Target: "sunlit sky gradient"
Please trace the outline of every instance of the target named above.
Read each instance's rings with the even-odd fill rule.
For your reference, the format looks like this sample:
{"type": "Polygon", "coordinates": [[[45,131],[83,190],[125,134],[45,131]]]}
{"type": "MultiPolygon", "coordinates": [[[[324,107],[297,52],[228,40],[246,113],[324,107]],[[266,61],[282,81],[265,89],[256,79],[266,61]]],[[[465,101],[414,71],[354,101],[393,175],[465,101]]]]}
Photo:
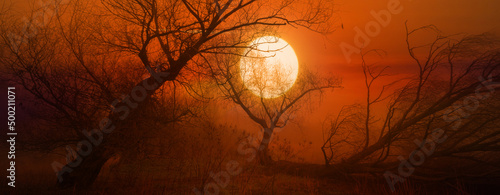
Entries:
{"type": "MultiPolygon", "coordinates": [[[[354,45],[353,41],[355,34],[353,28],[358,27],[363,29],[368,22],[375,20],[369,12],[373,10],[377,12],[383,9],[387,9],[388,0],[369,1],[365,0],[341,0],[336,2],[337,6],[338,26],[343,23],[344,29],[338,27],[335,32],[325,37],[305,30],[292,30],[286,31],[285,38],[294,48],[302,65],[312,66],[320,72],[328,72],[343,78],[343,88],[325,96],[320,106],[313,106],[311,113],[304,114],[305,122],[299,125],[293,125],[281,133],[284,135],[296,134],[297,141],[305,137],[313,141],[313,145],[309,155],[311,161],[321,163],[320,144],[322,140],[321,130],[323,122],[327,114],[335,114],[343,105],[355,103],[364,103],[366,96],[362,93],[366,90],[360,65],[360,56],[356,54],[352,55],[353,61],[349,64],[346,60],[339,45],[344,42],[354,45]]],[[[400,0],[403,10],[400,14],[392,15],[391,21],[387,27],[382,27],[380,34],[372,38],[366,50],[373,49],[380,49],[386,51],[387,55],[383,58],[372,56],[367,57],[368,63],[391,66],[391,74],[399,75],[416,73],[409,58],[405,43],[405,21],[407,21],[410,29],[432,24],[439,28],[444,35],[463,33],[470,34],[477,34],[486,32],[499,33],[500,27],[500,1],[492,0],[475,1],[459,0],[400,0]]]]}
{"type": "MultiPolygon", "coordinates": [[[[391,73],[395,75],[413,74],[415,69],[411,65],[405,43],[405,21],[407,21],[410,29],[432,24],[439,28],[445,35],[461,33],[474,34],[486,32],[498,33],[500,29],[500,1],[494,0],[471,1],[467,0],[379,0],[375,1],[365,0],[339,0],[333,2],[337,4],[335,15],[337,23],[331,25],[337,27],[334,33],[325,36],[303,29],[286,28],[282,30],[282,37],[294,48],[301,66],[309,66],[319,72],[332,74],[343,78],[343,84],[344,88],[325,95],[320,106],[314,104],[294,118],[301,121],[300,124],[290,124],[278,134],[293,141],[299,141],[306,139],[314,144],[304,157],[307,161],[321,163],[323,159],[319,148],[322,141],[322,135],[321,126],[326,116],[336,114],[342,105],[362,102],[365,97],[363,93],[365,89],[361,68],[359,63],[360,56],[355,54],[352,57],[353,61],[348,63],[339,46],[343,41],[354,46],[355,26],[364,29],[367,22],[376,21],[369,12],[373,10],[377,12],[386,8],[389,1],[400,2],[403,12],[392,16],[391,20],[387,27],[382,27],[380,34],[372,38],[370,43],[366,49],[380,49],[386,51],[388,55],[383,58],[369,57],[367,62],[391,66],[391,73]]],[[[5,0],[14,4],[12,8],[21,14],[32,6],[26,2],[38,2],[31,0],[5,0]]],[[[247,116],[240,112],[237,120],[231,120],[238,124],[251,122],[243,122],[247,116]]],[[[234,116],[234,113],[228,113],[227,116],[234,116]]]]}

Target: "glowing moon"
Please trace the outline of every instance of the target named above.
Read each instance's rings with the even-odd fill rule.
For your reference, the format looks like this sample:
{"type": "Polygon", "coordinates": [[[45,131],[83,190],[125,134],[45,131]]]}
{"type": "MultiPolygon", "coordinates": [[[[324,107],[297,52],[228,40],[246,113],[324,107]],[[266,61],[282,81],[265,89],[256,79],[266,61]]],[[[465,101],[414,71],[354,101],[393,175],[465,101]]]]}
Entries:
{"type": "Polygon", "coordinates": [[[241,77],[246,87],[254,94],[264,98],[272,98],[279,97],[291,88],[296,81],[299,69],[297,57],[292,47],[285,40],[272,36],[266,36],[255,39],[246,50],[240,62],[240,71],[241,77]]]}

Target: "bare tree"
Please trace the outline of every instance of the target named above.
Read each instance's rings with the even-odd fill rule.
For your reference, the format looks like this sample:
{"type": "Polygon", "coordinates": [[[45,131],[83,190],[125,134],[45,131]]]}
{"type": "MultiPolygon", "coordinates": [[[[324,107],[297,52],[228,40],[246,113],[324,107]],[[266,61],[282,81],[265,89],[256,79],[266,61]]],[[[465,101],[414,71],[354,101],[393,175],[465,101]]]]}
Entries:
{"type": "Polygon", "coordinates": [[[360,125],[359,121],[363,121],[363,115],[359,112],[361,105],[352,105],[348,106],[343,106],[340,110],[336,117],[331,117],[324,121],[323,128],[323,144],[321,148],[325,162],[325,165],[328,166],[336,160],[342,159],[348,157],[352,152],[360,149],[363,145],[364,139],[359,139],[359,136],[352,136],[358,134],[362,134],[363,126],[364,125],[360,125]]]}
{"type": "MultiPolygon", "coordinates": [[[[28,21],[33,34],[19,42],[13,42],[9,33],[1,34],[9,48],[8,58],[2,59],[2,63],[10,67],[10,73],[53,113],[56,118],[65,119],[51,122],[64,123],[65,129],[59,129],[69,136],[66,140],[73,143],[94,136],[102,135],[102,142],[94,146],[90,153],[83,155],[82,145],[75,159],[62,167],[58,174],[58,184],[62,187],[86,188],[92,184],[106,160],[119,148],[124,148],[129,141],[123,136],[134,129],[134,121],[158,95],[159,90],[168,83],[186,79],[207,67],[203,62],[201,55],[230,54],[232,48],[246,47],[253,35],[259,32],[272,30],[285,25],[308,28],[315,31],[327,32],[329,25],[323,25],[332,18],[326,2],[321,1],[299,2],[289,0],[279,1],[235,0],[219,1],[199,1],[177,0],[162,1],[150,0],[103,0],[101,1],[72,1],[67,5],[60,5],[52,17],[44,18],[43,25],[36,25],[36,14],[32,14],[28,21]],[[103,132],[103,127],[113,132],[112,136],[103,132]],[[96,131],[82,132],[83,129],[94,129],[100,126],[96,131]]],[[[14,34],[24,36],[22,25],[18,23],[12,25],[10,29],[18,29],[14,34]]]]}
{"type": "MultiPolygon", "coordinates": [[[[261,164],[268,164],[272,162],[272,159],[268,152],[268,147],[275,129],[283,128],[289,120],[293,119],[291,116],[298,111],[305,101],[313,99],[313,96],[320,95],[326,90],[331,90],[335,88],[339,88],[341,80],[332,76],[324,77],[312,72],[305,65],[301,66],[298,77],[292,87],[288,91],[282,88],[288,86],[289,82],[287,76],[291,74],[285,70],[280,71],[274,70],[271,74],[267,74],[270,65],[265,64],[265,59],[270,56],[258,57],[248,55],[249,51],[238,50],[241,56],[216,56],[213,58],[206,58],[206,63],[211,65],[211,73],[224,98],[229,100],[241,107],[251,120],[260,126],[262,134],[258,150],[258,159],[261,164]],[[252,61],[248,65],[253,67],[241,67],[240,62],[242,60],[252,61]],[[251,78],[246,78],[249,70],[253,70],[251,78]],[[272,97],[266,97],[271,93],[277,93],[272,97]]],[[[256,46],[252,46],[249,50],[255,50],[256,46]]]]}
{"type": "MultiPolygon", "coordinates": [[[[327,149],[335,149],[335,144],[342,140],[344,144],[362,145],[344,159],[335,159],[335,152],[325,153],[325,161],[327,165],[336,162],[336,164],[354,164],[367,163],[374,165],[384,162],[390,164],[395,160],[392,156],[413,154],[412,150],[420,148],[436,136],[441,138],[439,144],[426,160],[441,158],[477,161],[492,165],[492,158],[485,158],[486,154],[498,152],[499,133],[498,128],[498,112],[492,109],[498,107],[498,100],[494,95],[499,86],[494,84],[500,81],[500,46],[497,38],[491,34],[471,35],[456,39],[452,36],[442,36],[434,26],[427,26],[413,30],[407,30],[407,45],[409,53],[415,64],[416,76],[403,80],[396,80],[380,87],[380,91],[373,96],[374,81],[385,75],[385,68],[366,65],[363,54],[363,68],[367,90],[367,100],[363,109],[342,110],[328,132],[323,151],[327,149]],[[422,32],[434,32],[436,38],[429,44],[413,47],[411,38],[422,32]],[[348,139],[338,136],[338,130],[349,131],[355,131],[361,129],[363,139],[348,139]],[[386,104],[386,111],[375,113],[371,108],[375,103],[386,104]],[[363,119],[364,123],[362,128],[351,122],[354,117],[363,119]],[[394,86],[403,86],[391,92],[386,89],[394,86]],[[420,140],[421,145],[415,145],[414,140],[420,140]]],[[[431,176],[443,172],[450,174],[442,169],[431,176]]]]}

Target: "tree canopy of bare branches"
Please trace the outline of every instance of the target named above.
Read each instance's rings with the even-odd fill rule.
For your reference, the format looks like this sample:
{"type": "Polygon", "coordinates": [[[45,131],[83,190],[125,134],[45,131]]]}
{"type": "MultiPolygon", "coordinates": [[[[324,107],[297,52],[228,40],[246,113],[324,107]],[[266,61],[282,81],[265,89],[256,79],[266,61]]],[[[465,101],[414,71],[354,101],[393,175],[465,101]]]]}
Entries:
{"type": "MultiPolygon", "coordinates": [[[[300,105],[304,105],[304,101],[310,100],[318,97],[327,90],[331,90],[341,87],[341,80],[332,76],[325,76],[314,73],[305,65],[301,66],[296,80],[292,87],[288,91],[275,89],[287,84],[288,80],[279,77],[290,73],[284,72],[279,72],[273,73],[271,77],[266,77],[267,73],[259,72],[254,73],[253,80],[245,80],[239,65],[240,58],[236,58],[232,56],[223,57],[219,56],[209,60],[207,58],[207,63],[212,65],[211,73],[224,98],[229,100],[238,105],[248,116],[251,120],[260,126],[262,134],[262,138],[259,147],[259,160],[261,164],[269,164],[272,160],[268,153],[268,146],[275,129],[284,128],[288,121],[293,119],[292,115],[300,109],[300,105]],[[280,92],[278,97],[267,98],[264,92],[269,89],[280,92]],[[245,81],[250,83],[258,89],[257,94],[248,87],[245,81]],[[271,86],[263,84],[272,82],[271,86]]],[[[242,56],[248,60],[255,61],[250,65],[260,67],[256,70],[266,70],[262,63],[266,63],[261,59],[267,57],[252,57],[242,56]]]]}
{"type": "MultiPolygon", "coordinates": [[[[34,96],[53,117],[47,120],[63,133],[57,139],[74,143],[80,139],[87,139],[86,134],[81,130],[97,128],[102,119],[109,119],[115,127],[114,134],[104,134],[103,142],[94,148],[88,156],[77,156],[81,163],[77,166],[68,161],[59,173],[58,184],[62,187],[70,187],[85,188],[92,184],[104,163],[119,148],[123,148],[128,141],[122,136],[134,130],[133,123],[147,105],[168,95],[175,101],[175,83],[182,85],[207,70],[210,66],[203,61],[204,56],[219,54],[234,55],[233,49],[247,47],[249,41],[260,34],[272,32],[282,26],[302,27],[319,32],[327,32],[332,31],[327,23],[333,18],[327,1],[295,1],[291,0],[275,1],[243,0],[169,0],[165,1],[149,0],[111,0],[77,1],[55,1],[50,12],[35,10],[28,17],[27,21],[13,20],[2,33],[4,49],[7,53],[0,63],[8,67],[8,74],[34,96]],[[145,98],[138,101],[130,96],[137,96],[137,89],[145,85],[149,86],[145,92],[145,98]],[[126,107],[128,110],[117,109],[126,107]]],[[[168,120],[174,121],[190,112],[181,110],[168,120]]]]}
{"type": "Polygon", "coordinates": [[[384,163],[393,165],[398,162],[394,157],[400,155],[404,156],[415,155],[413,151],[422,147],[436,136],[441,138],[425,161],[428,167],[436,166],[441,160],[466,160],[465,167],[460,167],[461,171],[442,169],[436,170],[431,174],[426,175],[421,172],[419,176],[427,176],[427,178],[452,177],[460,175],[471,175],[471,162],[477,162],[498,171],[495,163],[499,160],[491,156],[498,152],[500,139],[499,135],[498,94],[500,75],[500,46],[498,38],[492,34],[443,36],[435,26],[426,26],[412,30],[407,29],[407,48],[414,65],[415,75],[406,79],[391,81],[375,90],[375,84],[383,82],[382,77],[386,76],[386,67],[367,65],[364,54],[362,64],[366,87],[366,101],[364,105],[353,106],[342,109],[337,118],[334,118],[328,127],[323,148],[326,164],[354,164],[367,163],[373,165],[384,163]],[[420,33],[434,33],[434,39],[428,44],[414,46],[413,38],[420,33]],[[347,144],[356,145],[354,151],[346,155],[336,149],[347,144]],[[386,111],[377,113],[371,109],[376,104],[385,105],[386,111]],[[362,132],[363,137],[356,136],[346,137],[346,131],[362,132]]]}

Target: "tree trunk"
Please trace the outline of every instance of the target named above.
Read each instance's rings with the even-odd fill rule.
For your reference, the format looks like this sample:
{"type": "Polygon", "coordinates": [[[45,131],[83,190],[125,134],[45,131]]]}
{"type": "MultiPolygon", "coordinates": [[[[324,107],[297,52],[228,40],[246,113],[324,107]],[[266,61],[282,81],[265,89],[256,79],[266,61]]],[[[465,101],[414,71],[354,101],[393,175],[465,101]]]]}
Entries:
{"type": "Polygon", "coordinates": [[[269,154],[268,151],[268,146],[271,140],[273,129],[267,128],[264,129],[263,137],[260,144],[259,148],[258,157],[259,163],[262,165],[268,165],[272,163],[272,159],[269,154]]]}
{"type": "Polygon", "coordinates": [[[57,187],[66,188],[74,187],[78,189],[84,189],[88,188],[93,184],[106,161],[114,154],[115,150],[114,148],[120,148],[127,147],[128,140],[123,140],[111,131],[121,131],[121,133],[126,133],[130,123],[140,116],[137,113],[151,97],[151,95],[167,81],[175,78],[177,74],[170,74],[160,74],[152,76],[138,83],[131,91],[130,100],[123,100],[115,105],[116,110],[108,116],[112,127],[106,127],[110,133],[100,131],[102,133],[102,142],[96,146],[92,144],[92,149],[87,155],[83,156],[79,154],[81,159],[81,163],[77,163],[78,159],[65,165],[62,170],[58,173],[57,187]],[[146,91],[145,98],[137,100],[132,98],[138,94],[132,94],[143,89],[146,91]],[[118,108],[128,108],[127,113],[118,108]],[[128,103],[124,101],[129,101],[128,103]]]}
{"type": "Polygon", "coordinates": [[[374,153],[375,152],[382,149],[385,145],[385,143],[389,143],[385,140],[389,139],[387,135],[385,136],[372,145],[371,145],[359,152],[355,154],[354,154],[344,161],[345,163],[350,164],[354,164],[358,163],[374,153]]]}
{"type": "Polygon", "coordinates": [[[102,167],[105,163],[112,155],[106,148],[101,145],[99,145],[92,150],[87,157],[78,156],[82,159],[81,163],[80,163],[73,167],[70,164],[70,163],[64,166],[63,170],[71,170],[69,171],[62,172],[60,176],[58,176],[57,186],[61,188],[69,188],[73,187],[79,190],[83,189],[87,189],[93,184],[100,172],[102,167]]]}

